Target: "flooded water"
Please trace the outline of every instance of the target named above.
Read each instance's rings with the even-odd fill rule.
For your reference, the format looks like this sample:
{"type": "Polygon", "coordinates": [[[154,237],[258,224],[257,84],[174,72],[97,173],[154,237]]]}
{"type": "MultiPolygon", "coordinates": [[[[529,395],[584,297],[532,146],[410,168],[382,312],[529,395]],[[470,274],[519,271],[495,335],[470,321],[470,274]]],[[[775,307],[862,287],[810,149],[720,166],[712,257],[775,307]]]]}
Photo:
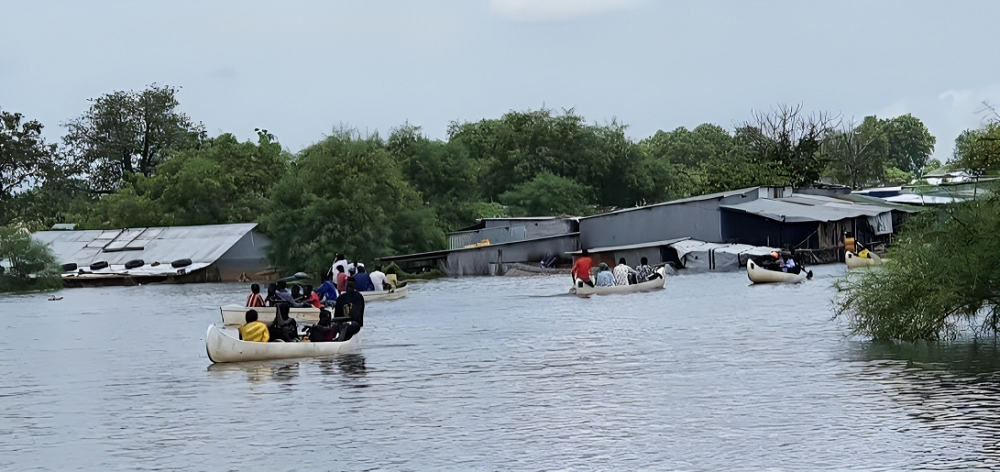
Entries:
{"type": "Polygon", "coordinates": [[[204,352],[206,327],[220,320],[218,306],[245,300],[246,284],[162,285],[63,290],[61,301],[47,301],[48,295],[0,297],[0,378],[0,470],[765,470],[960,470],[1000,468],[1000,352],[994,343],[909,344],[864,342],[848,337],[842,322],[831,319],[832,282],[843,272],[840,266],[818,266],[816,279],[796,286],[750,286],[744,272],[669,277],[665,291],[584,299],[564,295],[569,277],[451,279],[415,284],[405,300],[368,304],[360,351],[336,358],[212,365],[204,352]]]}

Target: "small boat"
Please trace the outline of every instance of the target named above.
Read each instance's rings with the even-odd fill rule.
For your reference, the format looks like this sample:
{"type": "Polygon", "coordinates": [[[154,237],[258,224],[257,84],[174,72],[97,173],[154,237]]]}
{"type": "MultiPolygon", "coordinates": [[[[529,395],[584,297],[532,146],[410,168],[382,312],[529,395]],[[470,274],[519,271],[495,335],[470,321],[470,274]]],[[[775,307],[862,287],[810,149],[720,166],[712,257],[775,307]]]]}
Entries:
{"type": "Polygon", "coordinates": [[[596,295],[627,294],[647,291],[664,288],[665,280],[665,275],[662,267],[655,271],[661,277],[636,284],[625,285],[605,286],[596,286],[592,287],[578,280],[575,285],[571,290],[572,293],[584,298],[596,295]]]}
{"type": "MultiPolygon", "coordinates": [[[[257,310],[259,322],[269,323],[274,320],[276,307],[247,307],[239,305],[227,305],[220,308],[224,326],[242,326],[245,322],[245,315],[248,309],[257,310]]],[[[408,293],[408,285],[403,285],[389,291],[360,291],[366,302],[377,301],[389,301],[405,297],[408,293]]],[[[311,307],[305,308],[289,308],[289,317],[294,319],[298,322],[304,322],[310,325],[319,321],[319,309],[311,307]]],[[[333,313],[333,306],[328,309],[333,313]]]]}
{"type": "Polygon", "coordinates": [[[871,252],[868,252],[868,257],[862,257],[849,251],[845,251],[845,262],[848,269],[852,269],[882,265],[883,261],[879,256],[871,252]]]}
{"type": "Polygon", "coordinates": [[[214,363],[254,361],[332,356],[336,354],[353,350],[359,345],[359,334],[355,335],[345,342],[293,342],[289,343],[279,342],[249,342],[240,340],[236,329],[222,328],[216,325],[210,325],[206,334],[206,348],[209,359],[214,363]]]}
{"type": "Polygon", "coordinates": [[[758,265],[753,260],[747,260],[747,271],[749,279],[755,284],[766,283],[797,283],[802,282],[811,276],[811,271],[802,271],[798,274],[789,273],[766,269],[758,265]]]}

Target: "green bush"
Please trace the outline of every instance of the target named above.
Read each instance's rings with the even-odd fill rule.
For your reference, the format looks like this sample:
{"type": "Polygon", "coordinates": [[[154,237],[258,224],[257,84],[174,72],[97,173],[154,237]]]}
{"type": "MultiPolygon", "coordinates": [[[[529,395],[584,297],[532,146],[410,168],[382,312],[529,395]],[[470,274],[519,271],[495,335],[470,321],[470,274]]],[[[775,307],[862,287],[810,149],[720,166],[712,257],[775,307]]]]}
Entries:
{"type": "Polygon", "coordinates": [[[51,250],[45,245],[32,239],[28,231],[8,226],[1,226],[0,231],[0,292],[11,292],[33,290],[43,290],[58,289],[62,287],[61,269],[56,262],[51,250]]]}

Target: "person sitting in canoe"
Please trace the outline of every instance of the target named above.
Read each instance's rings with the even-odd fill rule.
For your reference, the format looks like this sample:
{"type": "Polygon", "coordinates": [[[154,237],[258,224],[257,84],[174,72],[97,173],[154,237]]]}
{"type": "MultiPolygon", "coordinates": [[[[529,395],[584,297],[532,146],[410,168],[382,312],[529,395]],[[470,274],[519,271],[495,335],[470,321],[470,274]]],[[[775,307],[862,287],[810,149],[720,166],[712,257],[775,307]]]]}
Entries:
{"type": "Polygon", "coordinates": [[[268,291],[266,299],[265,297],[265,302],[267,306],[272,307],[277,306],[277,304],[282,302],[282,298],[277,295],[277,284],[271,282],[268,286],[268,291]]]}
{"type": "Polygon", "coordinates": [[[318,295],[313,291],[312,285],[304,285],[304,298],[307,303],[315,308],[322,308],[322,304],[320,299],[318,295]]]}
{"type": "Polygon", "coordinates": [[[339,332],[336,341],[347,341],[363,327],[363,318],[365,306],[364,298],[356,289],[354,278],[349,278],[346,285],[346,291],[338,297],[334,313],[335,317],[333,321],[338,323],[339,332]]]}
{"type": "Polygon", "coordinates": [[[283,280],[278,280],[276,294],[281,299],[281,303],[285,303],[292,307],[300,308],[307,306],[307,305],[296,300],[292,293],[287,289],[287,283],[283,280]]]}
{"type": "Polygon", "coordinates": [[[607,263],[600,263],[598,272],[596,276],[596,286],[616,286],[615,278],[607,263]]]}
{"type": "Polygon", "coordinates": [[[629,276],[631,274],[637,274],[634,269],[627,265],[625,258],[620,258],[616,266],[613,271],[616,285],[630,285],[629,276]]]}
{"type": "Polygon", "coordinates": [[[376,291],[385,291],[392,290],[392,285],[388,282],[385,273],[377,269],[369,274],[371,281],[374,286],[376,291]]]}
{"type": "Polygon", "coordinates": [[[315,292],[319,298],[322,305],[327,306],[332,306],[335,302],[338,296],[338,292],[333,282],[329,279],[326,279],[315,292]]]}
{"type": "Polygon", "coordinates": [[[330,342],[334,340],[338,333],[333,325],[331,312],[326,309],[321,309],[319,316],[319,322],[308,329],[309,337],[309,342],[330,342]]]}
{"type": "Polygon", "coordinates": [[[251,285],[251,294],[249,295],[245,306],[248,307],[266,307],[264,300],[260,294],[260,286],[255,283],[251,285]]]}
{"type": "Polygon", "coordinates": [[[652,267],[648,265],[648,259],[645,257],[641,257],[640,265],[635,268],[636,275],[636,279],[637,283],[641,283],[654,278],[659,278],[660,274],[655,271],[652,267]]]}
{"type": "Polygon", "coordinates": [[[253,342],[268,342],[269,338],[269,329],[265,323],[258,321],[258,315],[257,311],[252,309],[247,311],[245,316],[246,324],[239,328],[239,338],[244,341],[253,342]]]}
{"type": "Polygon", "coordinates": [[[590,273],[592,265],[592,260],[589,256],[588,249],[583,249],[580,257],[576,259],[571,270],[571,275],[574,280],[574,284],[577,279],[592,287],[595,285],[590,279],[590,273]]]}
{"type": "Polygon", "coordinates": [[[801,269],[796,263],[790,251],[782,251],[780,255],[781,259],[780,267],[782,272],[796,274],[800,273],[801,269]]]}
{"type": "Polygon", "coordinates": [[[289,316],[289,304],[285,303],[279,303],[276,308],[276,315],[269,332],[271,341],[293,342],[298,340],[297,324],[295,320],[289,316]]]}
{"type": "Polygon", "coordinates": [[[355,284],[358,291],[372,291],[376,290],[375,286],[371,278],[367,272],[363,264],[359,263],[356,268],[357,272],[354,276],[355,284]]]}

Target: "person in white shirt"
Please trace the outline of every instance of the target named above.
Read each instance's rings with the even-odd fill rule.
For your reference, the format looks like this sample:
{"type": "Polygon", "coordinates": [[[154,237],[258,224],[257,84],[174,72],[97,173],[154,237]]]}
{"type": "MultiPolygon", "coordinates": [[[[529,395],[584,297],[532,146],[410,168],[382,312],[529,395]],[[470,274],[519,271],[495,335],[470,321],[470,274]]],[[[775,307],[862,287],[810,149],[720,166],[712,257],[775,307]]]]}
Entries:
{"type": "Polygon", "coordinates": [[[369,274],[376,291],[387,290],[387,285],[391,290],[391,285],[388,284],[387,279],[384,273],[380,270],[376,270],[369,274]]]}
{"type": "Polygon", "coordinates": [[[331,268],[331,273],[335,276],[338,272],[336,268],[338,266],[344,266],[344,272],[350,274],[355,269],[355,265],[353,263],[349,263],[346,258],[343,254],[338,253],[335,257],[336,260],[333,264],[331,268]]]}
{"type": "Polygon", "coordinates": [[[634,269],[627,265],[625,258],[620,258],[618,262],[613,271],[614,276],[616,285],[629,285],[629,280],[628,275],[637,273],[634,269]]]}

